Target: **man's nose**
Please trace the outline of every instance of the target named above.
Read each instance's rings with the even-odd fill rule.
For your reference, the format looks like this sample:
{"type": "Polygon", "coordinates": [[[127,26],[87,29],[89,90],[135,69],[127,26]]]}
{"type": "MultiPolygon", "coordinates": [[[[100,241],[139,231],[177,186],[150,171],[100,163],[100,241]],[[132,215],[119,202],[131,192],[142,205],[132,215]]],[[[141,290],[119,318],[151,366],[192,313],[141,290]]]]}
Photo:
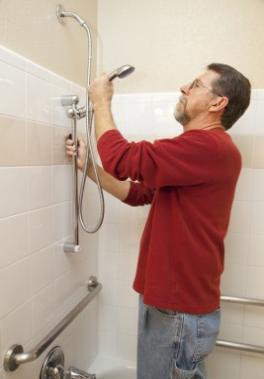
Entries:
{"type": "Polygon", "coordinates": [[[190,85],[188,84],[186,85],[184,85],[180,87],[180,90],[182,94],[187,95],[189,91],[190,87],[190,85]]]}

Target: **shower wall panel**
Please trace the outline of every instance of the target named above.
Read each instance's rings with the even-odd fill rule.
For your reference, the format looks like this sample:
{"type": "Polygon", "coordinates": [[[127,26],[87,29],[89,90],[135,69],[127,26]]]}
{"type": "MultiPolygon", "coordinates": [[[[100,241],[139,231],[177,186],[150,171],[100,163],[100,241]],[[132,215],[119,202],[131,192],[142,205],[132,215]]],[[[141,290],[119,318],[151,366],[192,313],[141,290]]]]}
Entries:
{"type": "MultiPolygon", "coordinates": [[[[27,351],[41,340],[86,293],[85,284],[90,275],[97,275],[97,235],[80,235],[81,253],[74,255],[63,253],[63,242],[73,238],[72,211],[73,200],[72,185],[72,168],[70,160],[65,156],[64,146],[65,136],[71,131],[71,123],[60,103],[60,96],[70,94],[77,94],[80,98],[80,103],[84,104],[85,92],[83,88],[5,48],[0,45],[0,184],[0,237],[1,241],[0,262],[0,379],[11,377],[3,371],[3,354],[13,344],[22,344],[27,351]]],[[[97,347],[97,303],[95,299],[52,345],[60,344],[65,349],[66,363],[86,369],[96,355],[97,347]]],[[[20,367],[12,376],[12,378],[33,379],[37,377],[46,352],[36,361],[20,367]]],[[[85,193],[89,208],[89,222],[97,217],[96,194],[93,184],[85,193]]],[[[80,134],[84,132],[83,120],[80,127],[80,134]]]]}

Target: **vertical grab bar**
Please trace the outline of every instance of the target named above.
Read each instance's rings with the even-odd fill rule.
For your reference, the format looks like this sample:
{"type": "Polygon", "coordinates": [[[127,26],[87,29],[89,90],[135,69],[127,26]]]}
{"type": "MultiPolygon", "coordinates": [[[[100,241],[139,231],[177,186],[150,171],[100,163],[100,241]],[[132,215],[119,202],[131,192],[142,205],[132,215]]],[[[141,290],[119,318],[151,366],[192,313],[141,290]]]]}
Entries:
{"type": "MultiPolygon", "coordinates": [[[[74,242],[64,242],[64,252],[72,252],[76,253],[80,251],[79,238],[79,226],[78,222],[79,214],[78,186],[78,174],[77,159],[77,155],[74,155],[72,158],[73,185],[72,185],[74,197],[74,203],[72,208],[73,212],[73,220],[74,238],[74,242]]],[[[68,115],[72,120],[72,138],[76,147],[77,147],[77,115],[78,109],[77,111],[76,105],[79,101],[78,96],[74,95],[68,95],[70,96],[65,96],[61,98],[61,104],[66,107],[71,106],[67,111],[68,115]]]]}

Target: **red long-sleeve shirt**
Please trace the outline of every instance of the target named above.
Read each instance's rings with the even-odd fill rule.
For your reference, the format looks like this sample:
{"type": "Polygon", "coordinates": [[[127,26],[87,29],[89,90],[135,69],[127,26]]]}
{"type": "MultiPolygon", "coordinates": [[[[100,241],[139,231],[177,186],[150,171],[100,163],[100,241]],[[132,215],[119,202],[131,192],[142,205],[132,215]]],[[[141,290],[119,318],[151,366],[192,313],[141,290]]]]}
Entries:
{"type": "Polygon", "coordinates": [[[144,303],[160,308],[167,308],[182,312],[199,314],[212,312],[219,307],[220,291],[220,277],[223,270],[224,258],[224,240],[227,230],[235,188],[241,167],[241,156],[228,134],[221,127],[209,130],[190,130],[175,138],[158,140],[152,143],[146,141],[128,143],[117,129],[108,131],[101,136],[98,142],[98,150],[105,170],[120,180],[130,179],[139,183],[131,182],[130,190],[125,202],[133,206],[151,203],[151,207],[141,240],[139,257],[134,285],[134,289],[144,295],[144,303]]]}

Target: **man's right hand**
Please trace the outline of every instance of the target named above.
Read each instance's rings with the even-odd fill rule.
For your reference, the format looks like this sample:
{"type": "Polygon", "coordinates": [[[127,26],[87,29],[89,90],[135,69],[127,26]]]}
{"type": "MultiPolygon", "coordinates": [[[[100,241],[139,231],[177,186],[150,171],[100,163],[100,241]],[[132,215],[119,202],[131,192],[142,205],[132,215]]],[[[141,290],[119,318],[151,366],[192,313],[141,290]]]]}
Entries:
{"type": "Polygon", "coordinates": [[[82,138],[78,139],[77,144],[77,151],[73,141],[71,138],[71,135],[68,135],[66,138],[65,147],[67,156],[72,157],[77,155],[77,166],[81,171],[82,169],[83,172],[85,163],[86,155],[86,145],[83,139],[82,138]]]}
{"type": "MultiPolygon", "coordinates": [[[[97,172],[101,182],[102,188],[112,195],[118,199],[122,201],[127,197],[130,187],[130,183],[127,181],[120,181],[109,174],[103,170],[104,169],[97,165],[96,164],[97,172]]],[[[72,158],[73,156],[77,156],[77,165],[80,170],[84,170],[86,155],[87,148],[85,143],[82,138],[78,139],[77,146],[77,151],[71,136],[72,135],[68,135],[65,140],[65,145],[66,153],[69,158],[72,158]]],[[[94,169],[90,159],[88,163],[87,173],[88,177],[95,182],[96,180],[94,169]]]]}

